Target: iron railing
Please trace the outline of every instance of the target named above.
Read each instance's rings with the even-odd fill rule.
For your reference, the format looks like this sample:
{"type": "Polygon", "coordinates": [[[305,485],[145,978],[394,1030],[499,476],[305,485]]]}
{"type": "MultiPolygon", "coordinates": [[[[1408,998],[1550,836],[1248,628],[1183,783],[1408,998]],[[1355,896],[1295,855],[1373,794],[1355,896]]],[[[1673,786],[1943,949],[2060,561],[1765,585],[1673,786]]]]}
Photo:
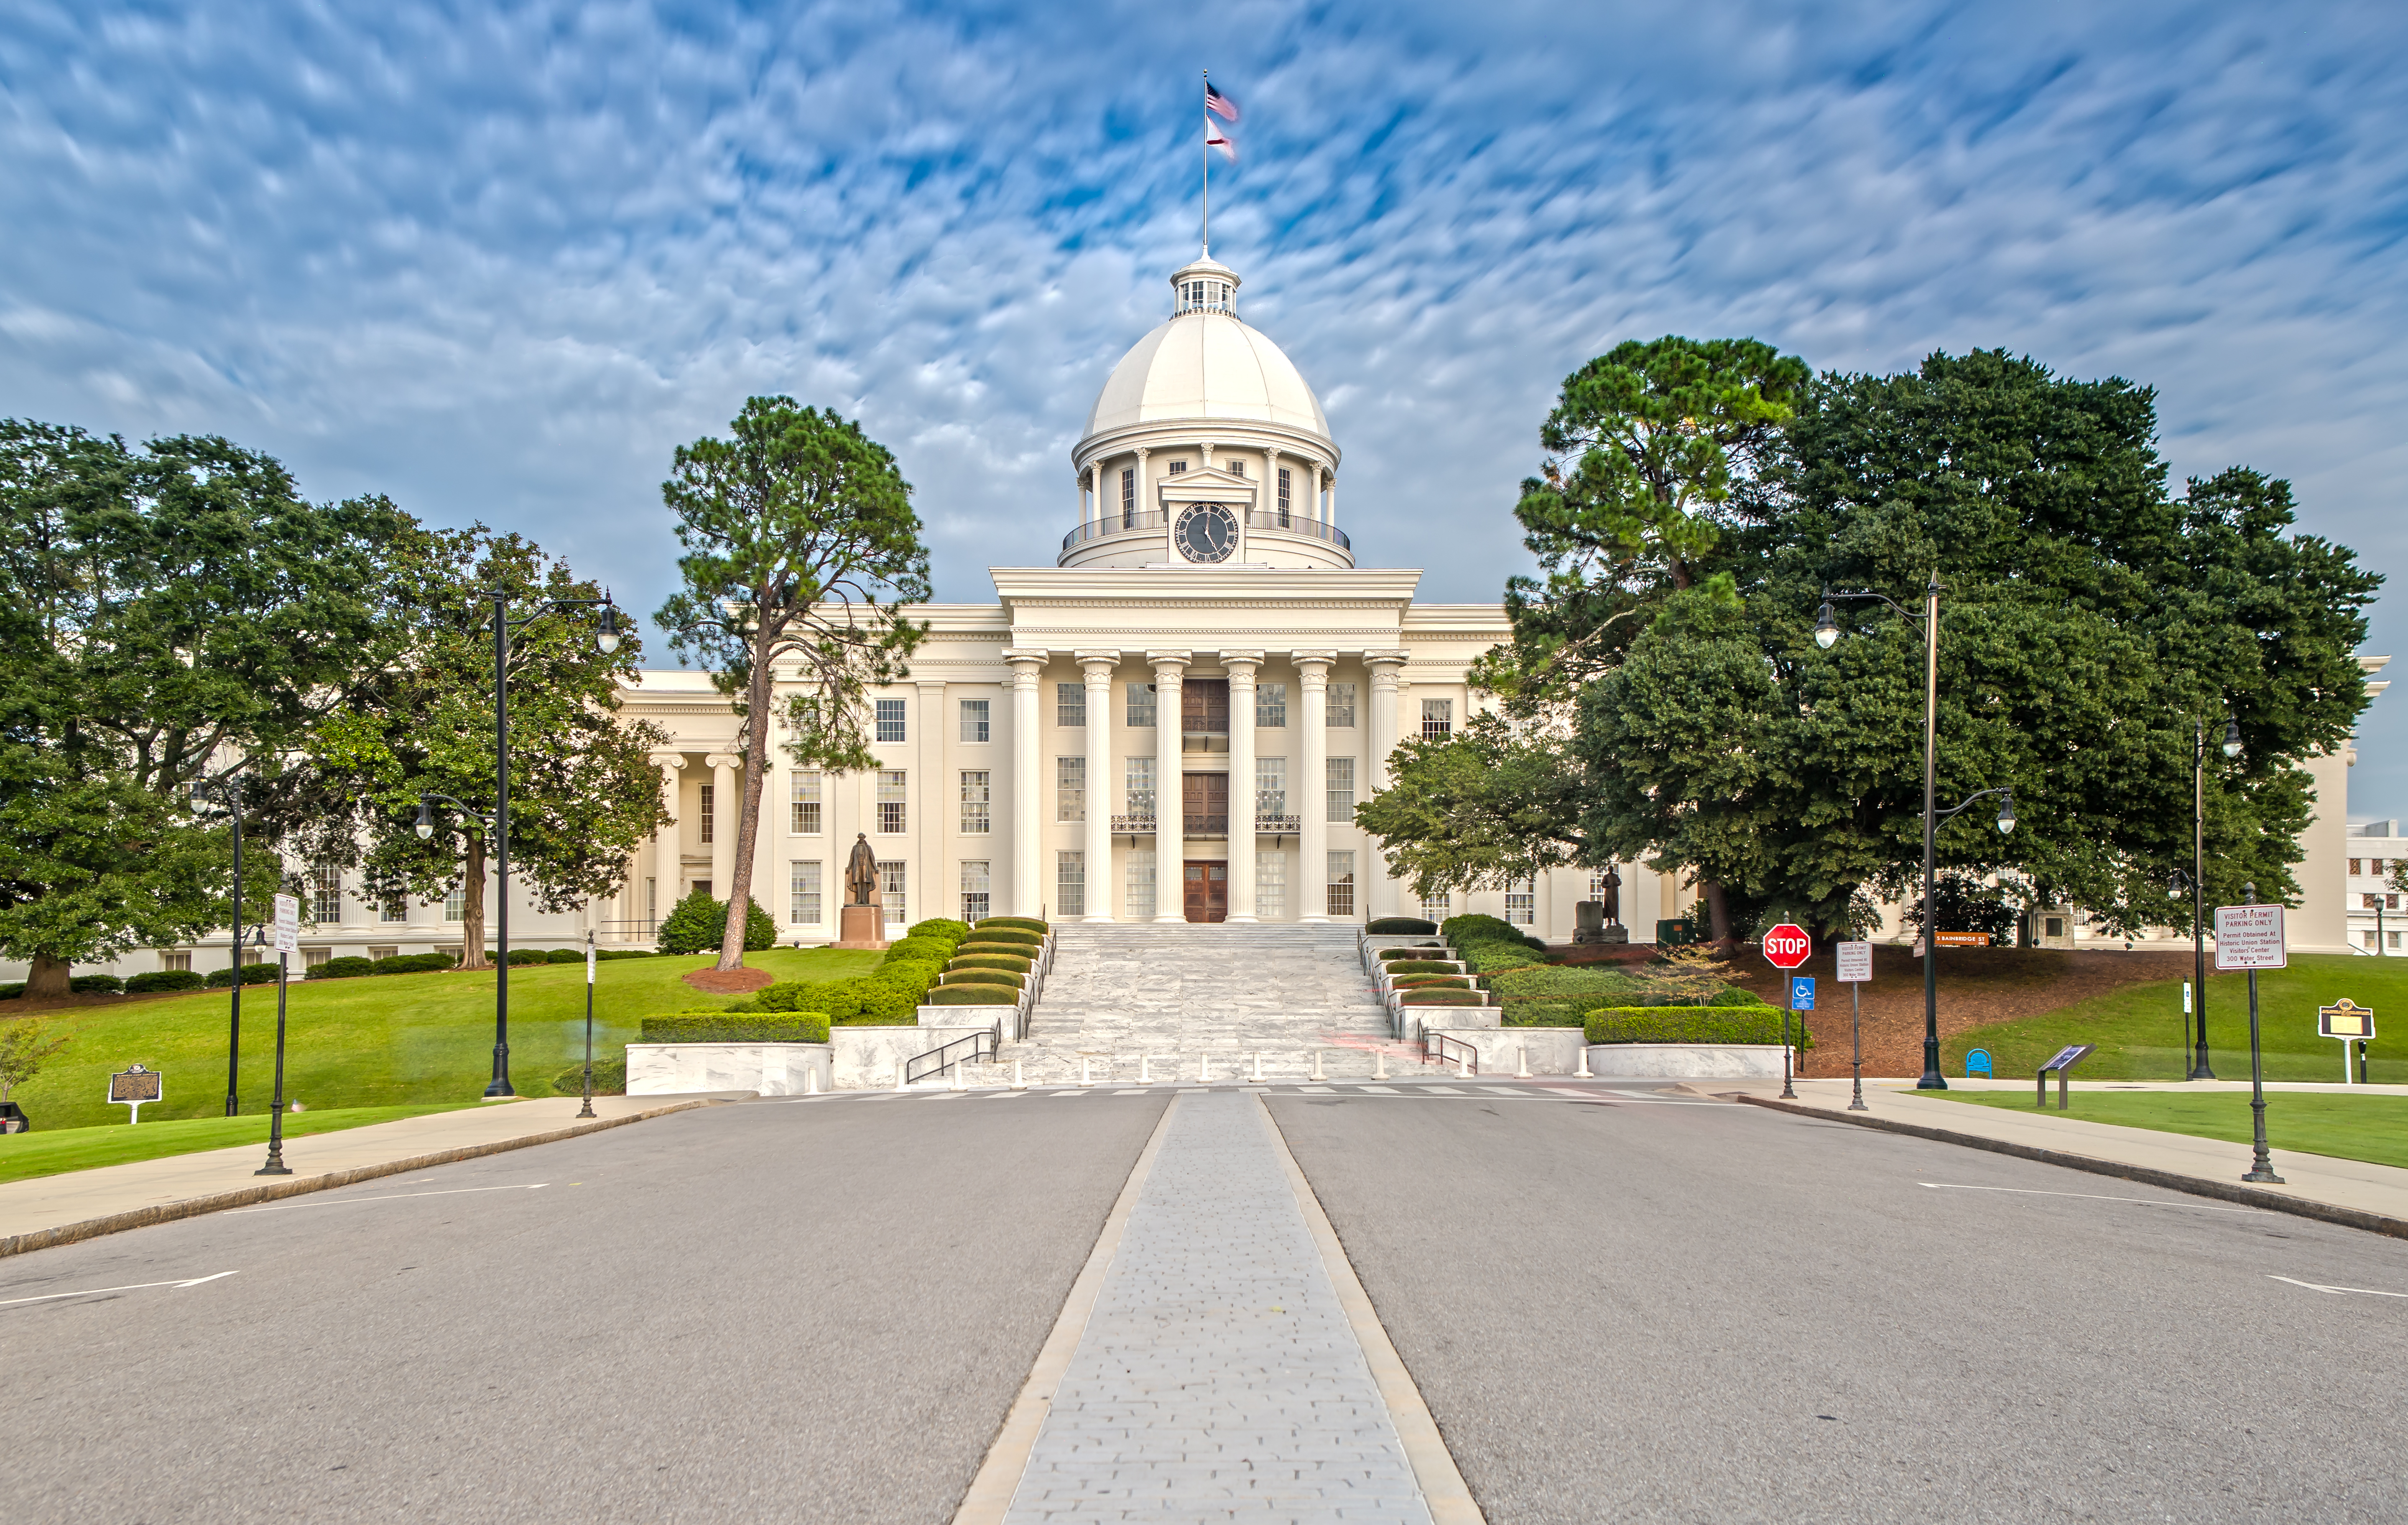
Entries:
{"type": "Polygon", "coordinates": [[[1156,818],[1152,812],[1134,815],[1116,815],[1111,818],[1111,833],[1115,835],[1142,835],[1153,834],[1156,830],[1156,818]]]}
{"type": "Polygon", "coordinates": [[[1082,543],[1122,534],[1146,532],[1160,533],[1168,527],[1168,515],[1156,509],[1116,514],[1080,525],[1064,537],[1062,549],[1067,551],[1082,543]]]}
{"type": "Polygon", "coordinates": [[[1191,837],[1226,837],[1228,834],[1228,816],[1225,813],[1189,813],[1184,816],[1184,834],[1191,837]]]}
{"type": "Polygon", "coordinates": [[[1478,1050],[1473,1045],[1425,1028],[1423,1034],[1424,1062],[1442,1063],[1457,1062],[1465,1074],[1477,1076],[1479,1068],[1478,1050]]]}
{"type": "Polygon", "coordinates": [[[1341,549],[1351,549],[1351,543],[1345,534],[1334,525],[1322,522],[1294,511],[1283,512],[1276,509],[1250,509],[1245,516],[1248,528],[1275,531],[1325,540],[1341,549]]]}
{"type": "MultiPolygon", "coordinates": [[[[1168,527],[1170,516],[1158,509],[1112,514],[1080,525],[1066,534],[1061,545],[1065,552],[1085,543],[1125,534],[1163,533],[1168,527]]],[[[1259,507],[1245,512],[1247,528],[1324,540],[1340,549],[1351,549],[1351,541],[1342,530],[1303,513],[1259,507]]]]}
{"type": "Polygon", "coordinates": [[[906,1061],[903,1082],[908,1086],[920,1079],[942,1075],[958,1064],[982,1058],[994,1058],[1000,1050],[1002,1024],[1000,1019],[989,1029],[976,1032],[906,1061]]]}

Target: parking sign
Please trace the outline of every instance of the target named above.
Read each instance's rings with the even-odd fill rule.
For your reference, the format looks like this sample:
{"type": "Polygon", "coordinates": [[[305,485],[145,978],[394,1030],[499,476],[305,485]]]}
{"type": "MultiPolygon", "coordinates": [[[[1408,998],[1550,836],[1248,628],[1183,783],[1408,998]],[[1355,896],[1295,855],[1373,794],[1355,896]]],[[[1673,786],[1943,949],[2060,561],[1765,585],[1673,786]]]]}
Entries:
{"type": "Polygon", "coordinates": [[[1793,1009],[1800,1011],[1810,1011],[1814,1009],[1815,979],[1810,976],[1793,976],[1790,981],[1790,1003],[1793,1009]]]}

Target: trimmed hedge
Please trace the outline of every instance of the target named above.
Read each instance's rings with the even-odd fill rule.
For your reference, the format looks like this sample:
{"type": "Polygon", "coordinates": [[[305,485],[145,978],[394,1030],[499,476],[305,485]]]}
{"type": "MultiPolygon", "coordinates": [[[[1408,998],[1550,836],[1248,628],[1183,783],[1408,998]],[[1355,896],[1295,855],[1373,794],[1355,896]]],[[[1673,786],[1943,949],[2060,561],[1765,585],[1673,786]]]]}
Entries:
{"type": "Polygon", "coordinates": [[[1375,950],[1374,957],[1376,961],[1384,962],[1401,959],[1424,958],[1433,956],[1445,950],[1444,945],[1433,942],[1375,950]]]}
{"type": "Polygon", "coordinates": [[[973,941],[959,945],[955,951],[955,958],[975,954],[1017,957],[1033,962],[1042,950],[1030,944],[982,942],[973,941]]]}
{"type": "MultiPolygon", "coordinates": [[[[1588,1013],[1584,1024],[1591,1044],[1722,1044],[1779,1045],[1783,1040],[1783,1013],[1779,1008],[1758,1005],[1751,1007],[1725,1006],[1655,1006],[1601,1008],[1588,1013]]],[[[1794,1042],[1804,1024],[1790,1023],[1794,1042]]],[[[1813,1047],[1810,1033],[1800,1047],[1813,1047]]]]}
{"type": "Polygon", "coordinates": [[[971,931],[982,931],[993,928],[1012,929],[1036,933],[1041,937],[1051,932],[1050,923],[1038,919],[1016,917],[991,917],[979,921],[971,931]]]}
{"type": "MultiPolygon", "coordinates": [[[[551,949],[547,952],[544,962],[551,963],[582,963],[586,955],[582,948],[570,948],[551,949]]],[[[517,962],[514,953],[513,962],[517,962]]]]}
{"type": "Polygon", "coordinates": [[[1445,989],[1470,990],[1475,988],[1469,976],[1458,975],[1413,975],[1391,980],[1391,989],[1398,991],[1421,989],[1445,989]]]}
{"type": "Polygon", "coordinates": [[[1397,917],[1376,919],[1366,925],[1366,933],[1369,934],[1429,934],[1439,931],[1437,924],[1425,919],[1397,917]]]}
{"type": "Polygon", "coordinates": [[[954,957],[948,966],[949,971],[968,969],[993,969],[1025,976],[1032,972],[1034,960],[996,954],[973,954],[954,957]]]}
{"type": "Polygon", "coordinates": [[[923,920],[909,927],[906,934],[907,939],[926,936],[936,936],[952,943],[959,943],[967,938],[971,929],[968,922],[954,919],[939,918],[923,920]]]}
{"type": "Polygon", "coordinates": [[[829,1040],[830,1019],[824,1014],[810,1012],[746,1014],[721,1011],[643,1018],[641,1025],[642,1043],[785,1042],[824,1043],[829,1040]]]}
{"type": "Polygon", "coordinates": [[[72,993],[83,994],[106,993],[110,994],[123,993],[124,982],[121,977],[105,974],[72,977],[68,983],[72,993]]]}
{"type": "Polygon", "coordinates": [[[310,980],[340,979],[367,976],[375,973],[375,962],[360,956],[344,956],[328,959],[325,962],[306,971],[305,978],[310,980]]]}
{"type": "Polygon", "coordinates": [[[990,984],[954,984],[939,987],[926,992],[925,1005],[939,1005],[1012,1006],[1017,1005],[1018,992],[1009,987],[990,984]]]}
{"type": "Polygon", "coordinates": [[[607,961],[652,958],[662,956],[657,949],[597,949],[597,961],[607,961]]]}
{"type": "MultiPolygon", "coordinates": [[[[657,934],[661,950],[681,955],[717,950],[723,941],[728,906],[726,901],[714,899],[697,891],[683,897],[661,923],[657,934]]],[[[778,929],[756,897],[748,900],[744,951],[760,951],[776,946],[778,929]]]]}
{"type": "MultiPolygon", "coordinates": [[[[246,986],[272,983],[277,979],[277,966],[273,962],[243,965],[240,976],[241,982],[246,986]]],[[[236,974],[232,968],[212,971],[206,978],[208,988],[230,988],[236,983],[236,974]]]]}
{"type": "Polygon", "coordinates": [[[449,970],[454,967],[456,960],[454,955],[447,951],[435,951],[423,954],[393,956],[373,961],[373,973],[378,976],[399,975],[449,970]]]}
{"type": "Polygon", "coordinates": [[[1042,933],[1013,926],[998,926],[992,920],[981,922],[971,933],[965,945],[982,943],[1027,947],[1033,949],[1040,947],[1044,939],[1042,933]]]}
{"type": "Polygon", "coordinates": [[[1007,987],[1016,991],[1025,988],[1025,982],[1020,976],[1003,971],[984,969],[970,969],[958,971],[946,971],[939,978],[938,988],[966,984],[988,984],[1007,987]]]}
{"type": "Polygon", "coordinates": [[[0,1000],[22,998],[24,988],[24,982],[10,982],[0,985],[0,1000]]]}
{"type": "MultiPolygon", "coordinates": [[[[594,1095],[624,1095],[626,1088],[626,1062],[622,1048],[621,1057],[614,1060],[596,1059],[593,1067],[594,1095]]],[[[553,1077],[552,1085],[555,1095],[577,1096],[583,1094],[583,1066],[581,1062],[569,1068],[553,1077]]]]}
{"type": "Polygon", "coordinates": [[[908,936],[890,945],[883,962],[890,963],[918,961],[933,961],[940,963],[951,957],[957,944],[956,940],[916,936],[908,936]]]}
{"type": "Polygon", "coordinates": [[[1526,934],[1513,924],[1494,917],[1475,913],[1447,919],[1439,930],[1450,944],[1458,947],[1476,942],[1498,942],[1520,946],[1543,953],[1546,946],[1542,941],[1526,934]]]}
{"type": "MultiPolygon", "coordinates": [[[[138,974],[128,978],[125,983],[126,993],[149,993],[164,991],[186,991],[204,988],[204,977],[196,972],[188,970],[161,970],[138,974]]],[[[311,971],[311,976],[315,977],[316,971],[311,971]]]]}
{"type": "Polygon", "coordinates": [[[1484,1006],[1488,1003],[1481,992],[1463,990],[1433,989],[1416,989],[1403,992],[1399,1004],[1410,1006],[1484,1006]]]}
{"type": "Polygon", "coordinates": [[[1388,963],[1385,967],[1389,975],[1416,974],[1458,974],[1452,962],[1430,960],[1413,961],[1398,961],[1388,963]]]}

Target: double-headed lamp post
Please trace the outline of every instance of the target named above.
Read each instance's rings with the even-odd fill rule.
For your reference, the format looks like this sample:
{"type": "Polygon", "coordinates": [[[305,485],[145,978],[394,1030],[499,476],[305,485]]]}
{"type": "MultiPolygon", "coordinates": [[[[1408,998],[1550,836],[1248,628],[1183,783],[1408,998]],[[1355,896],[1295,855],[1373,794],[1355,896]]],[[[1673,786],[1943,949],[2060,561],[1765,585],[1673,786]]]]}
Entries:
{"type": "Polygon", "coordinates": [[[1926,707],[1924,730],[1924,886],[1922,929],[1926,994],[1926,1026],[1923,1072],[1917,1090],[1947,1090],[1941,1065],[1936,1010],[1937,944],[1936,911],[1936,826],[1981,799],[1995,795],[2002,799],[1996,825],[2002,834],[2014,831],[2015,819],[2011,787],[1980,791],[1943,811],[1936,808],[1936,695],[1940,596],[1942,587],[1934,569],[1927,585],[1925,611],[1921,618],[1884,593],[1872,591],[1824,591],[1813,635],[1818,647],[1828,651],[1842,634],[1833,607],[1834,600],[1869,600],[1880,602],[1920,628],[1926,638],[1926,707]]]}
{"type": "MultiPolygon", "coordinates": [[[[622,641],[620,611],[608,594],[598,599],[542,600],[533,611],[514,620],[509,617],[509,591],[491,588],[478,595],[493,605],[495,738],[495,810],[489,826],[496,863],[496,1034],[492,1079],[483,1094],[489,1099],[515,1096],[509,1071],[508,1030],[509,864],[509,723],[507,673],[510,634],[551,613],[580,607],[597,606],[602,612],[595,638],[596,648],[606,656],[615,652],[622,641]]],[[[443,794],[422,793],[415,832],[422,840],[431,838],[435,830],[433,801],[445,801],[475,819],[484,819],[457,800],[443,794]]]]}
{"type": "MultiPolygon", "coordinates": [[[[2187,875],[2178,867],[2170,877],[2169,900],[2178,900],[2186,891],[2193,899],[2195,969],[2193,981],[2195,1033],[2193,1058],[2186,1079],[2214,1080],[2211,1066],[2206,1023],[2203,880],[2203,780],[2208,750],[2203,721],[2195,721],[2194,771],[2194,863],[2187,875]]],[[[2237,759],[2244,748],[2236,720],[2228,716],[2219,748],[2228,760],[2237,759]]]]}

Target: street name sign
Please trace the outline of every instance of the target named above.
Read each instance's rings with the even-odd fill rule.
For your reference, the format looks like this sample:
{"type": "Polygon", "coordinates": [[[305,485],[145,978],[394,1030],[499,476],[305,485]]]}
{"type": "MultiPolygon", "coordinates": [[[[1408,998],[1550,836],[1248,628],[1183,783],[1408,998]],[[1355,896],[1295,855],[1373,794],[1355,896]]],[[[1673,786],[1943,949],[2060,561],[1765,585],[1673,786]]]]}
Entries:
{"type": "Polygon", "coordinates": [[[1856,983],[1869,982],[1872,976],[1872,946],[1869,941],[1841,942],[1834,946],[1837,967],[1836,977],[1839,982],[1856,983]]]}
{"type": "Polygon", "coordinates": [[[1794,969],[1806,962],[1811,953],[1811,938],[1802,929],[1793,924],[1784,923],[1766,933],[1762,942],[1763,953],[1768,962],[1782,969],[1794,969]]]}
{"type": "Polygon", "coordinates": [[[2274,905],[2219,905],[2214,912],[2215,966],[2220,972],[2286,968],[2284,907],[2274,905]]]}

